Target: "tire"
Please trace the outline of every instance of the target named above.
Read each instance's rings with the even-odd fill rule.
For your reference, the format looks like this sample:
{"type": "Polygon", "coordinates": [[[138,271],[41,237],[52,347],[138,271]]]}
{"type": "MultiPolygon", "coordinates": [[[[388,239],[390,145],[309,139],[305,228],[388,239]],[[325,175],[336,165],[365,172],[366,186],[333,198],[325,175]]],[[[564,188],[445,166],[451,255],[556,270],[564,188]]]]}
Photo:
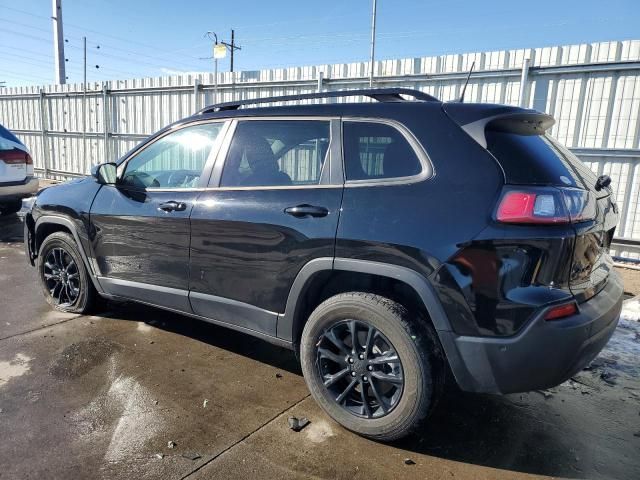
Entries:
{"type": "Polygon", "coordinates": [[[87,313],[94,306],[97,294],[93,285],[74,239],[68,232],[54,232],[45,239],[40,246],[37,264],[42,290],[48,303],[55,309],[63,312],[76,313],[87,313]]]}
{"type": "Polygon", "coordinates": [[[443,354],[435,332],[429,321],[420,314],[410,312],[399,303],[378,295],[359,292],[351,292],[333,296],[322,303],[313,311],[303,330],[300,347],[302,370],[311,394],[328,415],[349,430],[374,440],[389,441],[400,439],[420,429],[437,403],[443,389],[446,369],[443,354]],[[354,324],[358,346],[353,356],[351,328],[354,324]],[[378,332],[369,348],[365,348],[370,329],[378,332]],[[346,396],[340,398],[355,379],[355,384],[346,396]],[[379,362],[383,358],[396,363],[379,362]],[[393,350],[397,355],[398,360],[393,359],[393,350]],[[364,389],[366,401],[362,401],[364,389]],[[339,347],[340,341],[346,350],[339,347]],[[362,352],[363,360],[357,352],[362,352]]]}
{"type": "Polygon", "coordinates": [[[3,215],[8,215],[16,213],[22,208],[22,201],[20,200],[16,200],[14,201],[9,202],[2,204],[0,204],[0,213],[3,215]]]}

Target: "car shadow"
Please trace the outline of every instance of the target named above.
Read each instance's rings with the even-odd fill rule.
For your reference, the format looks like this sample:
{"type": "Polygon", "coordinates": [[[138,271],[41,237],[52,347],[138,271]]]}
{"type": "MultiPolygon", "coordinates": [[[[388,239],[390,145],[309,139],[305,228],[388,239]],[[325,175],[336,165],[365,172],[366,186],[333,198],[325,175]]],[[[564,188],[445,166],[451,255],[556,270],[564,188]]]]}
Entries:
{"type": "Polygon", "coordinates": [[[583,478],[585,474],[581,469],[571,435],[551,426],[555,413],[548,403],[530,403],[519,400],[524,396],[516,395],[502,396],[464,393],[452,387],[446,393],[422,432],[394,443],[396,447],[409,451],[454,461],[494,468],[507,471],[567,478],[583,478]]]}
{"type": "MultiPolygon", "coordinates": [[[[585,475],[577,466],[575,450],[570,436],[554,428],[547,428],[556,414],[540,394],[541,402],[522,401],[519,395],[504,396],[467,394],[450,385],[423,431],[393,444],[396,448],[453,461],[531,474],[579,478],[585,475]]],[[[142,318],[153,318],[146,323],[156,328],[201,341],[289,372],[301,376],[301,371],[293,352],[248,335],[192,318],[135,303],[114,304],[109,304],[109,318],[133,321],[138,321],[142,318]]]]}
{"type": "Polygon", "coordinates": [[[0,215],[0,242],[3,243],[22,242],[23,238],[23,225],[22,218],[19,214],[13,213],[14,214],[0,215]]]}
{"type": "Polygon", "coordinates": [[[140,319],[151,318],[145,323],[156,328],[179,335],[191,338],[208,344],[255,360],[298,375],[303,375],[293,352],[288,349],[271,344],[264,340],[233,330],[187,316],[132,302],[120,303],[108,302],[109,318],[138,322],[140,319]]]}

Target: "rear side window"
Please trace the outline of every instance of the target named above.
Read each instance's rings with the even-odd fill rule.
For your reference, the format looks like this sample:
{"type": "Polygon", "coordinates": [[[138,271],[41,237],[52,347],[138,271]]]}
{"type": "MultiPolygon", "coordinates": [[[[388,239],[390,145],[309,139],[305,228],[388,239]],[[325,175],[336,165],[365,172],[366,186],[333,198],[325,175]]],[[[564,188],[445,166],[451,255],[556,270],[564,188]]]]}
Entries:
{"type": "Polygon", "coordinates": [[[508,182],[518,184],[537,184],[567,186],[592,189],[597,181],[597,176],[572,153],[548,135],[525,135],[487,130],[486,135],[488,149],[500,163],[505,172],[508,182]]]}
{"type": "Polygon", "coordinates": [[[330,136],[330,122],[322,120],[251,120],[238,123],[224,166],[220,187],[240,187],[314,185],[319,184],[323,167],[329,150],[330,136]]]}
{"type": "Polygon", "coordinates": [[[343,143],[346,181],[369,180],[383,180],[418,175],[422,170],[422,165],[414,150],[404,136],[395,128],[389,125],[372,122],[346,121],[343,125],[343,143]]]}

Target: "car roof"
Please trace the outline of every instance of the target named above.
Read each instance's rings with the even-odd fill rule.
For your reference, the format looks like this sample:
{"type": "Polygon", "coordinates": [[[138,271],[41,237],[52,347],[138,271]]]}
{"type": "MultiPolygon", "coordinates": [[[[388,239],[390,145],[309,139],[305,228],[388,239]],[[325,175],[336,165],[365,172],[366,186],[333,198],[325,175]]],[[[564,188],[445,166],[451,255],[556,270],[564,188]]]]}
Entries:
{"type": "Polygon", "coordinates": [[[408,102],[393,102],[389,103],[377,102],[331,103],[314,104],[269,106],[263,107],[247,107],[234,110],[225,110],[195,114],[184,120],[192,120],[214,118],[235,118],[265,116],[354,116],[381,117],[393,117],[394,113],[404,110],[412,110],[418,108],[428,110],[440,110],[443,103],[439,102],[406,101],[408,102]]]}

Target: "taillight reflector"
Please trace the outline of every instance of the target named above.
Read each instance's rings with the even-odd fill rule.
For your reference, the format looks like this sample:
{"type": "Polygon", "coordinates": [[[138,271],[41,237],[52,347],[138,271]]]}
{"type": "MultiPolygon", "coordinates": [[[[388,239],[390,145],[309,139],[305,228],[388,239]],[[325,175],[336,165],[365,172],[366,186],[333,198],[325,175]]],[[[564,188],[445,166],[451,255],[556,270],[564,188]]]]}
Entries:
{"type": "Polygon", "coordinates": [[[591,192],[574,188],[552,187],[525,187],[521,188],[505,187],[496,212],[496,220],[503,223],[540,224],[564,224],[572,222],[578,222],[595,219],[596,214],[596,198],[591,192]]]}
{"type": "Polygon", "coordinates": [[[569,223],[569,216],[557,213],[558,207],[557,202],[557,198],[552,194],[534,192],[514,191],[507,191],[501,200],[496,215],[496,219],[501,222],[508,223],[522,223],[545,224],[569,223]]]}
{"type": "Polygon", "coordinates": [[[571,303],[557,306],[550,309],[545,316],[545,320],[554,320],[570,316],[578,313],[577,305],[573,302],[571,303]]]}
{"type": "Polygon", "coordinates": [[[16,149],[14,150],[0,151],[0,160],[7,164],[27,164],[32,163],[30,155],[23,151],[16,149]]]}

